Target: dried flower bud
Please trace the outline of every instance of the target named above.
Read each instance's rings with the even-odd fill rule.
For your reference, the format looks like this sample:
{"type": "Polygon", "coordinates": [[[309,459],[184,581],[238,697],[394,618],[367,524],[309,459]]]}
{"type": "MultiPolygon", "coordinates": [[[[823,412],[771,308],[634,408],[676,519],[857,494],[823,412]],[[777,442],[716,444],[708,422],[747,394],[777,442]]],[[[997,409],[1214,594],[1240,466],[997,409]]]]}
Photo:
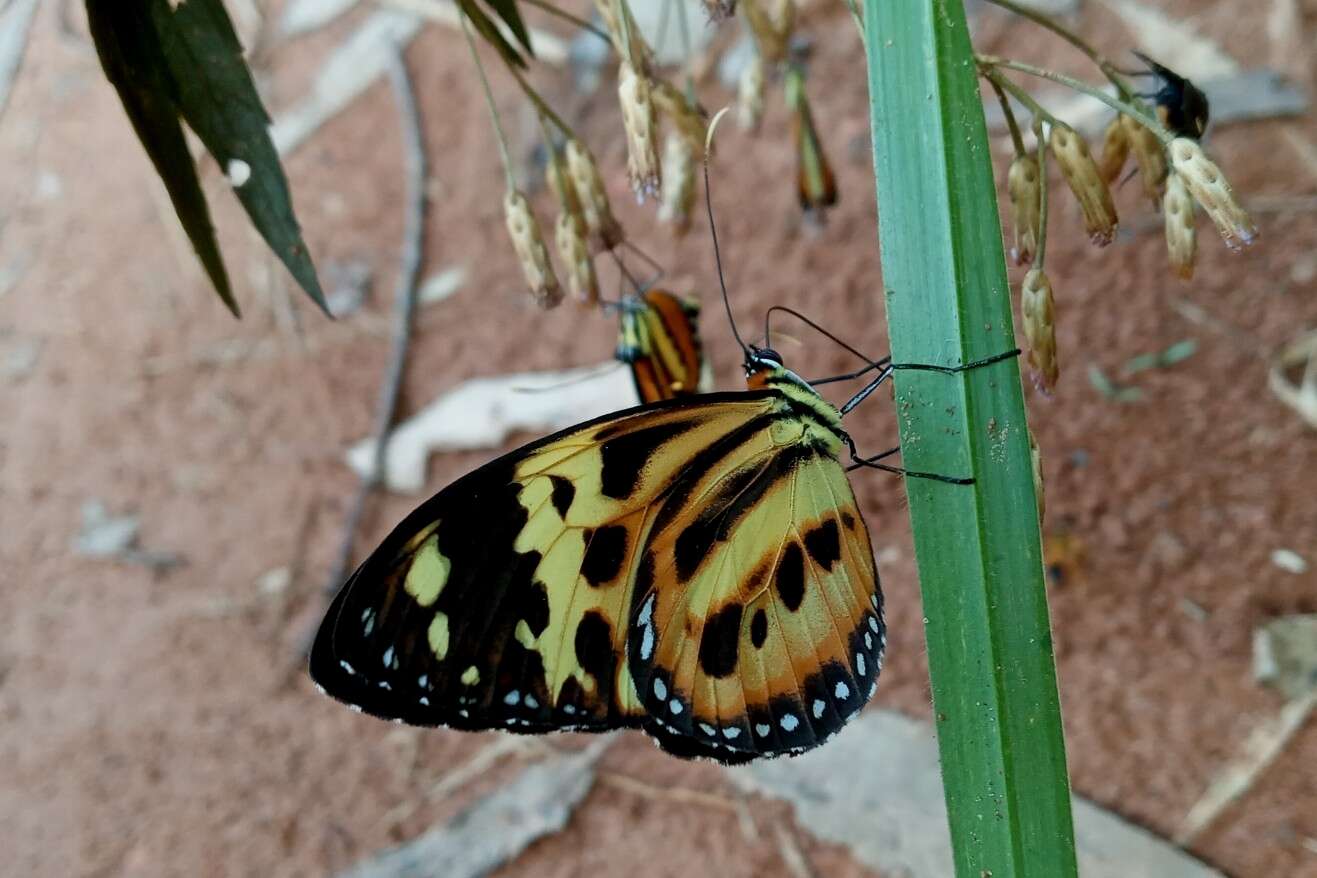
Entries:
{"type": "Polygon", "coordinates": [[[626,17],[627,33],[623,33],[613,0],[595,0],[595,7],[599,14],[609,35],[615,51],[619,58],[634,63],[638,70],[648,73],[655,65],[653,52],[646,42],[640,29],[631,13],[629,5],[623,0],[621,6],[626,17]],[[631,50],[629,58],[627,51],[628,42],[631,50]]]}
{"type": "Polygon", "coordinates": [[[581,207],[582,215],[593,242],[595,252],[612,249],[622,243],[625,237],[622,227],[613,215],[602,177],[592,154],[582,142],[573,139],[568,141],[565,149],[568,175],[581,207]]]}
{"type": "Polygon", "coordinates": [[[1237,202],[1228,182],[1215,163],[1208,159],[1197,142],[1188,138],[1175,138],[1169,148],[1171,164],[1175,172],[1182,177],[1191,195],[1211,217],[1227,246],[1236,250],[1251,244],[1257,235],[1257,229],[1250,216],[1237,202]]]}
{"type": "Polygon", "coordinates": [[[1027,359],[1032,371],[1036,385],[1044,392],[1050,394],[1055,387],[1059,375],[1054,324],[1054,303],[1051,285],[1044,271],[1040,269],[1031,269],[1024,278],[1021,290],[1021,311],[1024,330],[1029,347],[1027,359]]]}
{"type": "Polygon", "coordinates": [[[1048,143],[1068,184],[1081,206],[1090,240],[1100,247],[1110,243],[1114,236],[1118,220],[1109,188],[1103,180],[1083,138],[1070,127],[1062,124],[1052,124],[1048,143]]]}
{"type": "Polygon", "coordinates": [[[1131,149],[1136,159],[1145,195],[1154,206],[1160,204],[1165,187],[1168,170],[1165,149],[1160,139],[1153,131],[1131,116],[1122,115],[1120,119],[1129,139],[1131,149]]]}
{"type": "Polygon", "coordinates": [[[750,28],[761,56],[770,63],[780,61],[786,58],[792,28],[794,24],[794,8],[789,0],[779,0],[778,15],[773,14],[764,4],[765,0],[738,0],[746,22],[750,28]]]}
{"type": "Polygon", "coordinates": [[[628,174],[639,201],[648,196],[656,196],[660,191],[661,173],[656,141],[658,126],[655,108],[648,79],[638,73],[624,61],[620,66],[618,92],[627,139],[628,174]]]}
{"type": "Polygon", "coordinates": [[[1038,515],[1040,525],[1045,515],[1045,487],[1040,450],[1033,432],[1031,428],[1026,427],[1030,450],[1030,455],[1038,515]]]}
{"type": "Polygon", "coordinates": [[[1014,243],[1010,253],[1015,265],[1022,265],[1032,260],[1039,240],[1041,219],[1041,184],[1037,159],[1031,155],[1020,155],[1013,160],[1008,173],[1008,193],[1010,201],[1014,243]]]}
{"type": "Polygon", "coordinates": [[[756,52],[740,73],[738,88],[737,118],[741,128],[748,131],[757,131],[762,120],[764,109],[765,83],[763,60],[756,52]]]}
{"type": "Polygon", "coordinates": [[[1123,116],[1117,116],[1105,129],[1100,159],[1098,163],[1101,177],[1109,186],[1118,179],[1127,161],[1131,147],[1130,136],[1125,124],[1123,116]]]}
{"type": "Polygon", "coordinates": [[[586,228],[579,216],[564,211],[558,215],[556,226],[556,242],[560,261],[566,268],[569,290],[573,299],[587,305],[595,305],[599,299],[599,287],[594,265],[586,239],[586,228]]]}
{"type": "Polygon", "coordinates": [[[667,81],[659,80],[653,83],[652,93],[654,102],[659,111],[672,121],[684,137],[688,139],[692,148],[702,155],[707,133],[707,122],[704,117],[686,98],[677,88],[667,81]]]}
{"type": "Polygon", "coordinates": [[[536,219],[525,196],[520,191],[510,190],[504,200],[505,221],[524,274],[527,285],[536,303],[545,308],[552,308],[561,302],[563,294],[549,259],[549,254],[536,219]]]}
{"type": "Polygon", "coordinates": [[[1180,174],[1172,173],[1169,177],[1163,203],[1166,238],[1171,265],[1176,274],[1187,281],[1192,278],[1196,248],[1195,204],[1187,186],[1180,174]]]}
{"type": "Polygon", "coordinates": [[[710,23],[718,23],[732,16],[736,11],[737,0],[703,0],[703,5],[710,23]]]}
{"type": "Polygon", "coordinates": [[[666,137],[663,161],[666,170],[659,213],[660,221],[673,224],[674,233],[679,237],[689,231],[696,193],[695,180],[695,159],[693,146],[689,139],[677,132],[671,132],[666,137]]]}

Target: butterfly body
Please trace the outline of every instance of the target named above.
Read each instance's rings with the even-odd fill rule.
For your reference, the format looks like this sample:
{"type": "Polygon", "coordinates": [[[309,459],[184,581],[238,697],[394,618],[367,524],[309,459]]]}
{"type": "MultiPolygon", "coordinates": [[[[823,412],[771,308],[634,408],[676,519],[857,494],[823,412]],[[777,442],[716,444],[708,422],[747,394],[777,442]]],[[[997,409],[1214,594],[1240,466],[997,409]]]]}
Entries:
{"type": "Polygon", "coordinates": [[[730,762],[800,752],[823,742],[864,705],[875,686],[885,642],[881,595],[869,538],[838,456],[848,442],[837,411],[769,352],[759,351],[747,363],[750,389],[663,401],[617,412],[539,440],[487,464],[446,487],[404,520],[348,581],[329,610],[311,652],[311,674],[326,692],[373,715],[419,725],[531,732],[640,727],[674,755],[730,762]]]}

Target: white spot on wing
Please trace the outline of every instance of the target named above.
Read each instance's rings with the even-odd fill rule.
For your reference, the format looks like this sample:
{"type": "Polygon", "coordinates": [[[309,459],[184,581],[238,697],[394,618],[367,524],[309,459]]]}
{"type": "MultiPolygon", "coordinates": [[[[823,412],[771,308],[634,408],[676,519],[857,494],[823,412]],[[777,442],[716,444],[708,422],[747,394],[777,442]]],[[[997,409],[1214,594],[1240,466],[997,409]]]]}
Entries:
{"type": "Polygon", "coordinates": [[[667,697],[667,689],[665,684],[661,678],[655,677],[653,681],[653,692],[656,698],[660,700],[665,700],[667,697]]]}
{"type": "Polygon", "coordinates": [[[351,664],[345,660],[340,660],[339,665],[347,674],[355,676],[357,672],[351,664]]]}
{"type": "Polygon", "coordinates": [[[864,654],[856,652],[856,666],[857,672],[860,676],[864,676],[866,673],[866,666],[864,654]]]}
{"type": "Polygon", "coordinates": [[[865,632],[864,636],[864,640],[866,649],[872,650],[873,646],[873,641],[871,633],[865,632]]]}
{"type": "Polygon", "coordinates": [[[419,703],[424,706],[429,706],[430,702],[427,696],[421,696],[418,700],[419,703]]]}
{"type": "Polygon", "coordinates": [[[826,707],[826,703],[821,699],[816,699],[813,704],[813,716],[817,719],[822,717],[826,707]]]}
{"type": "Polygon", "coordinates": [[[528,708],[537,709],[539,705],[537,700],[533,695],[528,693],[524,696],[523,702],[528,708]]]}
{"type": "Polygon", "coordinates": [[[520,694],[518,690],[512,690],[503,699],[504,703],[509,706],[515,706],[520,700],[520,694]]]}
{"type": "Polygon", "coordinates": [[[423,674],[418,677],[418,686],[425,689],[428,685],[428,675],[423,674]]]}
{"type": "Polygon", "coordinates": [[[576,714],[577,710],[575,706],[571,704],[567,704],[563,706],[564,712],[570,715],[576,714]]]}
{"type": "Polygon", "coordinates": [[[877,620],[874,616],[868,616],[868,623],[869,627],[874,634],[879,633],[879,628],[877,620]]]}
{"type": "Polygon", "coordinates": [[[834,691],[834,696],[839,699],[847,699],[850,695],[850,691],[845,682],[839,681],[836,685],[834,691]]]}
{"type": "Polygon", "coordinates": [[[710,725],[704,723],[700,723],[701,730],[705,732],[705,734],[712,737],[716,734],[716,729],[710,725]]]}
{"type": "Polygon", "coordinates": [[[643,625],[640,653],[642,659],[647,660],[651,657],[653,651],[654,641],[653,626],[647,623],[643,625]]]}
{"type": "Polygon", "coordinates": [[[755,724],[755,733],[761,737],[766,737],[772,729],[768,724],[755,724]]]}
{"type": "Polygon", "coordinates": [[[681,702],[678,699],[674,698],[669,702],[669,709],[673,715],[677,715],[681,714],[684,708],[681,702]]]}
{"type": "Polygon", "coordinates": [[[739,736],[741,729],[736,727],[729,727],[722,730],[724,737],[729,740],[733,740],[739,736]]]}
{"type": "Polygon", "coordinates": [[[785,731],[790,732],[795,730],[799,724],[798,718],[793,714],[787,713],[780,720],[780,725],[785,731]]]}
{"type": "Polygon", "coordinates": [[[231,184],[234,188],[243,186],[252,177],[252,168],[248,163],[240,159],[233,158],[228,161],[226,168],[226,176],[231,184]]]}
{"type": "Polygon", "coordinates": [[[638,617],[638,623],[643,626],[648,626],[651,620],[655,596],[651,594],[642,606],[641,611],[638,617]]]}
{"type": "Polygon", "coordinates": [[[395,655],[393,646],[391,645],[383,652],[382,660],[385,667],[392,667],[395,655]]]}

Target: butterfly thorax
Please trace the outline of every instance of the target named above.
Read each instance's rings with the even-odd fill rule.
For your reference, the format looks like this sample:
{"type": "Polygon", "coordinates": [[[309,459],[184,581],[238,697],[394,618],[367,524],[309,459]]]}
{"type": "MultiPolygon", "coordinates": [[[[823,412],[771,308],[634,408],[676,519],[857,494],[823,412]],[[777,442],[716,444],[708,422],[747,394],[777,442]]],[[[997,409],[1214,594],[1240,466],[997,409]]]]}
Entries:
{"type": "Polygon", "coordinates": [[[752,348],[745,361],[747,387],[752,390],[776,390],[783,398],[783,429],[796,428],[803,429],[805,435],[783,436],[782,441],[802,442],[815,446],[836,458],[846,438],[839,411],[802,378],[782,364],[780,356],[770,349],[752,348]]]}

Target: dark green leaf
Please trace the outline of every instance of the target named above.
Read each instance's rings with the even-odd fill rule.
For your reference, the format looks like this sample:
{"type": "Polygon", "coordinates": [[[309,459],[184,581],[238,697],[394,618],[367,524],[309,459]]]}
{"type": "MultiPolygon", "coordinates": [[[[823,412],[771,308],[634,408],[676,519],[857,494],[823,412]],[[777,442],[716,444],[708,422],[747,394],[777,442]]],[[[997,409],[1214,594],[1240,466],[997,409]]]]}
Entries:
{"type": "Polygon", "coordinates": [[[508,42],[493,20],[476,4],[475,0],[456,0],[457,4],[471,24],[484,40],[496,49],[508,64],[525,69],[528,65],[514,46],[508,42]]]}
{"type": "Polygon", "coordinates": [[[88,25],[105,74],[118,93],[136,133],[164,183],[176,213],[216,291],[236,317],[239,313],[219,250],[206,201],[175,109],[173,83],[165,62],[159,40],[151,22],[147,0],[87,0],[88,25]]]}
{"type": "Polygon", "coordinates": [[[323,294],[294,213],[288,185],[269,134],[269,120],[242,55],[242,49],[221,0],[187,0],[174,7],[169,0],[151,0],[151,13],[173,84],[177,109],[231,179],[244,181],[234,189],[253,223],[302,288],[322,309],[326,308],[323,294]]]}
{"type": "Polygon", "coordinates": [[[513,0],[485,0],[486,4],[503,20],[529,56],[534,57],[534,52],[527,29],[521,17],[517,3],[513,0]]]}

